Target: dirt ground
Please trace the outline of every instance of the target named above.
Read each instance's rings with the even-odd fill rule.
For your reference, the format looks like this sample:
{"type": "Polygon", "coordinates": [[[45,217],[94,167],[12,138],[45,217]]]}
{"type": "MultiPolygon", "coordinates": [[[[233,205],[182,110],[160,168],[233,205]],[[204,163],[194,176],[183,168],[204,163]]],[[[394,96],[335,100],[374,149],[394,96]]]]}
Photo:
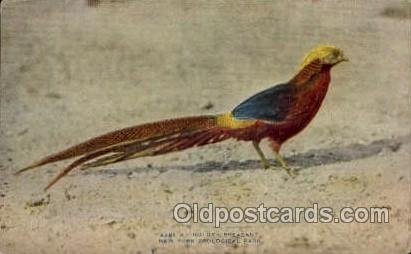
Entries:
{"type": "MultiPolygon", "coordinates": [[[[7,253],[349,253],[407,253],[411,251],[411,170],[410,92],[411,84],[411,5],[409,1],[191,1],[154,1],[6,0],[1,3],[1,27],[0,252],[7,253]],[[282,170],[262,170],[252,144],[232,141],[158,157],[139,159],[82,172],[74,171],[48,192],[41,190],[66,163],[54,163],[17,177],[12,173],[43,156],[104,132],[145,122],[182,116],[225,112],[250,95],[271,85],[288,80],[295,72],[304,54],[316,45],[330,43],[342,48],[351,61],[333,68],[331,86],[320,112],[307,129],[284,145],[282,152],[291,165],[301,168],[296,179],[289,179],[282,170]],[[206,223],[179,224],[173,220],[173,207],[181,202],[230,207],[256,207],[263,202],[266,207],[309,207],[316,203],[336,210],[342,207],[389,207],[390,223],[227,223],[218,228],[206,223]],[[220,236],[236,234],[249,236],[250,244],[199,243],[199,238],[213,233],[220,236]]],[[[265,142],[262,147],[267,155],[272,154],[265,142]]]]}

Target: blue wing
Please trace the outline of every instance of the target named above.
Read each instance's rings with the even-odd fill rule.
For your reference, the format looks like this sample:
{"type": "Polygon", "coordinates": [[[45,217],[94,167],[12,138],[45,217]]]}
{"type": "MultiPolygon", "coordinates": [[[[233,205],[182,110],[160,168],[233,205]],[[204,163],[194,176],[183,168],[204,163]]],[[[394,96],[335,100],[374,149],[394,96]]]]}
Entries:
{"type": "Polygon", "coordinates": [[[290,84],[279,84],[254,95],[243,102],[233,109],[232,114],[236,119],[245,120],[259,120],[270,121],[275,122],[284,120],[295,101],[295,97],[296,89],[294,85],[290,84]]]}

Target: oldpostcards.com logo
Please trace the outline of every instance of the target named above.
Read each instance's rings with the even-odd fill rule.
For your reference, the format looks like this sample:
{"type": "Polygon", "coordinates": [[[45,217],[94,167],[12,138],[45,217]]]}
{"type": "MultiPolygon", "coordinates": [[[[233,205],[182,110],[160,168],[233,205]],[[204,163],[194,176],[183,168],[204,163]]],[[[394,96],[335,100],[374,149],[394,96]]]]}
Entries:
{"type": "Polygon", "coordinates": [[[315,203],[309,207],[266,207],[263,203],[256,207],[245,207],[247,208],[235,207],[229,208],[216,206],[211,202],[205,207],[199,207],[198,203],[189,204],[185,203],[178,203],[173,210],[173,217],[176,222],[181,223],[213,223],[217,229],[223,224],[228,222],[235,223],[239,223],[243,222],[248,223],[298,223],[302,222],[311,223],[350,223],[354,222],[361,223],[389,223],[389,209],[386,207],[359,207],[355,208],[351,207],[344,207],[336,212],[330,207],[320,207],[315,203]]]}

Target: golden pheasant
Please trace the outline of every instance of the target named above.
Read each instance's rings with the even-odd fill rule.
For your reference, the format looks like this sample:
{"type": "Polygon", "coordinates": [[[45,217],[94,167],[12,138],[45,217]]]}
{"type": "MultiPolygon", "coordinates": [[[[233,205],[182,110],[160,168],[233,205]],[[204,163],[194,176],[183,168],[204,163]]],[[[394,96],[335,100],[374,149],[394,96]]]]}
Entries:
{"type": "Polygon", "coordinates": [[[46,186],[45,191],[76,167],[86,168],[100,166],[145,156],[154,156],[219,142],[232,138],[243,141],[251,141],[259,156],[264,168],[268,168],[270,165],[259,146],[260,140],[268,138],[279,164],[290,174],[290,169],[279,153],[281,146],[284,142],[304,129],[317,113],[326,94],[330,81],[330,71],[332,67],[343,61],[348,61],[342,50],[333,46],[320,46],[310,51],[305,57],[297,74],[287,82],[271,87],[252,96],[241,103],[230,112],[222,114],[188,117],[166,120],[134,126],[112,132],[93,138],[62,151],[50,155],[33,164],[18,171],[19,173],[53,162],[81,156],[65,168],[46,186]]]}

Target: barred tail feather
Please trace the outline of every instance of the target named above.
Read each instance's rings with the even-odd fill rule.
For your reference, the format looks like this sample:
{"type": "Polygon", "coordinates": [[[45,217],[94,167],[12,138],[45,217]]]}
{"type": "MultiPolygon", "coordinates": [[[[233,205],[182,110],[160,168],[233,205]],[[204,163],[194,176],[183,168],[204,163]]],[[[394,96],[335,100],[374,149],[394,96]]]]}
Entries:
{"type": "Polygon", "coordinates": [[[38,162],[18,171],[18,173],[50,163],[74,157],[82,156],[65,168],[46,186],[45,191],[52,186],[60,179],[66,175],[72,170],[80,166],[84,169],[90,167],[95,167],[114,163],[130,159],[147,156],[154,156],[171,152],[184,150],[196,146],[201,146],[222,141],[229,138],[231,134],[217,124],[217,116],[201,116],[199,117],[191,117],[168,120],[136,126],[109,133],[89,140],[60,152],[51,155],[44,158],[38,162]]]}
{"type": "Polygon", "coordinates": [[[209,128],[215,125],[215,116],[199,116],[197,117],[189,117],[167,120],[130,127],[105,134],[91,139],[57,153],[48,156],[26,167],[19,170],[16,174],[51,163],[79,156],[111,146],[120,144],[121,143],[138,141],[157,136],[161,136],[199,128],[209,128]]]}
{"type": "Polygon", "coordinates": [[[196,146],[202,146],[207,144],[216,143],[230,138],[230,135],[223,130],[217,127],[210,128],[191,131],[184,131],[178,134],[171,134],[160,137],[155,137],[126,144],[122,144],[93,152],[82,157],[75,161],[58,174],[47,186],[45,190],[49,189],[52,186],[60,179],[66,175],[72,170],[79,166],[83,169],[105,165],[136,158],[150,156],[154,156],[172,152],[184,150],[196,146]],[[95,162],[91,160],[96,159],[95,162]]]}

